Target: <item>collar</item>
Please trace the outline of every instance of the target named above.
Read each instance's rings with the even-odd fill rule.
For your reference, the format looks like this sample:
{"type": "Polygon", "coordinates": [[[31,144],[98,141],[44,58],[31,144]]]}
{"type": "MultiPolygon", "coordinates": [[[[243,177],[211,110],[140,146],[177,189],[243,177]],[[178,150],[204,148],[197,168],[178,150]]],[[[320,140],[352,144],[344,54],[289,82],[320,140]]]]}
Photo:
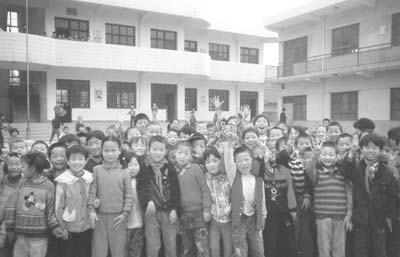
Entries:
{"type": "Polygon", "coordinates": [[[168,164],[168,162],[164,157],[161,161],[157,162],[153,160],[155,159],[151,158],[148,158],[147,160],[147,164],[152,167],[158,168],[162,168],[165,164],[168,164]]]}
{"type": "Polygon", "coordinates": [[[109,164],[111,163],[103,163],[103,167],[107,170],[118,168],[121,168],[121,165],[117,162],[119,161],[109,164]]]}
{"type": "Polygon", "coordinates": [[[85,183],[90,184],[93,180],[93,175],[87,171],[86,170],[82,171],[84,172],[82,176],[81,177],[77,177],[72,174],[71,170],[68,170],[62,174],[55,179],[55,181],[60,182],[58,183],[72,184],[79,180],[83,180],[85,183]]]}
{"type": "Polygon", "coordinates": [[[89,159],[97,163],[100,163],[101,162],[101,158],[99,157],[91,156],[89,159]]]}
{"type": "Polygon", "coordinates": [[[186,169],[190,168],[191,164],[189,161],[186,165],[180,168],[177,164],[175,167],[176,167],[176,172],[177,170],[178,174],[183,174],[186,170],[186,169]]]}

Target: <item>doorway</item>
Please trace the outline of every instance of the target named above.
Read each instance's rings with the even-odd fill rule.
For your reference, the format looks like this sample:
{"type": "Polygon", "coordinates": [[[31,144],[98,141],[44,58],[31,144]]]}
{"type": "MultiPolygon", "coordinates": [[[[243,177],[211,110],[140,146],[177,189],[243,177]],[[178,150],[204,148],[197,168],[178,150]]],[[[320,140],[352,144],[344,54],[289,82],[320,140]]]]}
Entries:
{"type": "Polygon", "coordinates": [[[248,105],[250,107],[251,111],[251,119],[255,117],[258,113],[258,92],[244,91],[240,91],[240,106],[248,105]]]}
{"type": "Polygon", "coordinates": [[[156,103],[159,109],[164,109],[166,114],[166,119],[169,121],[176,119],[177,113],[176,114],[177,108],[177,85],[171,84],[151,84],[151,104],[156,103]]]}

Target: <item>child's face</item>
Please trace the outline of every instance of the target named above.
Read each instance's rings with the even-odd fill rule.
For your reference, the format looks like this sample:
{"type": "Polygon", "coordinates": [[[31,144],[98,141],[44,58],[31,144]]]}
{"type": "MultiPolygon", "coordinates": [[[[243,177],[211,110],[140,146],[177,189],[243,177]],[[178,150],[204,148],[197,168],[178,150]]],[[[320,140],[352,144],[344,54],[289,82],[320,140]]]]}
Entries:
{"type": "Polygon", "coordinates": [[[206,135],[207,133],[207,127],[205,123],[200,123],[198,124],[197,124],[196,128],[197,132],[203,135],[206,135]]]}
{"type": "Polygon", "coordinates": [[[274,142],[275,141],[282,137],[283,137],[283,133],[282,130],[276,129],[272,129],[271,128],[270,133],[269,139],[274,142]]]}
{"type": "Polygon", "coordinates": [[[321,140],[325,139],[327,132],[326,133],[326,128],[322,126],[321,126],[317,128],[316,131],[316,136],[321,140]]]}
{"type": "Polygon", "coordinates": [[[158,142],[154,142],[150,145],[149,154],[153,159],[154,161],[158,162],[164,159],[167,153],[166,146],[164,143],[158,142]]]}
{"type": "Polygon", "coordinates": [[[220,163],[220,159],[213,155],[210,155],[205,162],[205,166],[208,172],[214,175],[214,174],[218,174],[220,169],[219,168],[220,163]]]}
{"type": "Polygon", "coordinates": [[[68,127],[64,127],[63,130],[64,134],[68,134],[69,132],[69,128],[68,127]]]}
{"type": "Polygon", "coordinates": [[[290,131],[289,136],[289,140],[293,141],[293,143],[295,139],[299,134],[299,132],[295,129],[292,128],[290,131]]]}
{"type": "Polygon", "coordinates": [[[259,134],[262,135],[267,133],[269,125],[268,126],[268,122],[264,117],[260,117],[260,119],[259,117],[255,123],[255,126],[258,131],[259,134]]]}
{"type": "Polygon", "coordinates": [[[84,167],[86,164],[86,159],[84,155],[79,153],[75,154],[72,154],[67,162],[69,166],[71,171],[75,174],[78,174],[83,171],[84,167]]]}
{"type": "Polygon", "coordinates": [[[30,167],[25,161],[22,161],[22,173],[23,173],[25,178],[28,179],[33,177],[36,173],[34,167],[30,167]]]}
{"type": "Polygon", "coordinates": [[[288,130],[288,128],[285,124],[281,123],[280,124],[276,126],[281,129],[282,129],[283,133],[286,134],[287,134],[288,130]]]}
{"type": "Polygon", "coordinates": [[[299,138],[298,138],[297,142],[296,147],[299,152],[303,152],[305,148],[311,147],[311,142],[310,138],[305,138],[301,137],[299,138]]]}
{"type": "Polygon", "coordinates": [[[13,131],[11,134],[11,136],[15,136],[14,137],[18,136],[18,132],[17,131],[13,131]]]}
{"type": "Polygon", "coordinates": [[[335,149],[332,147],[323,147],[321,150],[320,156],[319,158],[322,164],[328,167],[334,165],[337,159],[337,155],[335,149]]]}
{"type": "Polygon", "coordinates": [[[140,170],[140,166],[136,158],[134,157],[133,157],[128,164],[128,171],[129,171],[132,178],[135,177],[136,177],[140,170]]]}
{"type": "Polygon", "coordinates": [[[179,166],[184,166],[191,160],[192,156],[192,151],[191,147],[180,145],[177,149],[175,154],[175,158],[179,166]]]}
{"type": "Polygon", "coordinates": [[[190,135],[184,133],[180,133],[179,140],[182,141],[187,141],[190,137],[190,135]]]}
{"type": "Polygon", "coordinates": [[[373,143],[374,142],[369,142],[367,145],[363,146],[362,151],[364,158],[365,158],[370,161],[376,161],[378,158],[380,152],[380,148],[373,143]]]}
{"type": "Polygon", "coordinates": [[[135,143],[132,143],[131,146],[134,153],[138,156],[143,156],[145,154],[146,150],[146,144],[142,141],[140,140],[135,143]]]}
{"type": "Polygon", "coordinates": [[[93,137],[89,139],[87,143],[87,148],[90,156],[95,157],[99,157],[101,153],[101,145],[102,141],[100,139],[93,137]]]}
{"type": "Polygon", "coordinates": [[[83,137],[79,137],[80,143],[82,146],[86,146],[86,137],[85,136],[83,137]]]}
{"type": "Polygon", "coordinates": [[[257,146],[258,142],[258,137],[256,133],[252,132],[247,132],[244,137],[244,144],[251,149],[252,149],[257,146]]]}
{"type": "Polygon", "coordinates": [[[111,141],[108,141],[104,142],[102,150],[102,155],[105,162],[109,163],[113,163],[117,161],[120,154],[120,149],[117,142],[111,141]]]}
{"type": "Polygon", "coordinates": [[[167,138],[166,136],[167,141],[170,145],[174,145],[173,146],[177,144],[179,140],[177,133],[174,131],[169,131],[167,134],[167,138]]]}
{"type": "Polygon", "coordinates": [[[179,121],[178,120],[174,120],[171,125],[171,128],[173,128],[177,130],[179,130],[179,121]]]}
{"type": "Polygon", "coordinates": [[[158,125],[152,125],[147,127],[147,136],[150,137],[156,136],[159,135],[161,136],[162,134],[162,130],[160,126],[158,125]]]}
{"type": "Polygon", "coordinates": [[[129,142],[135,137],[137,137],[141,136],[141,134],[138,128],[133,128],[129,130],[128,129],[127,138],[129,142]]]}
{"type": "Polygon", "coordinates": [[[338,139],[338,144],[337,146],[338,150],[340,153],[344,153],[350,150],[351,148],[352,142],[352,138],[346,137],[344,138],[342,138],[338,139]]]}
{"type": "Polygon", "coordinates": [[[147,119],[139,119],[136,123],[136,128],[137,126],[139,130],[145,129],[144,130],[144,132],[147,125],[149,122],[148,123],[147,119]]]}
{"type": "Polygon", "coordinates": [[[57,147],[53,149],[52,150],[50,154],[50,161],[55,170],[61,170],[66,168],[66,152],[65,148],[61,147],[57,147]]]}
{"type": "Polygon", "coordinates": [[[252,166],[252,160],[253,160],[249,152],[243,152],[238,154],[235,157],[235,161],[238,171],[242,174],[248,174],[251,172],[252,166]]]}
{"type": "Polygon", "coordinates": [[[393,156],[393,150],[392,148],[388,146],[384,146],[382,150],[380,151],[381,155],[385,160],[389,162],[390,161],[393,159],[394,159],[393,156]]]}
{"type": "Polygon", "coordinates": [[[25,143],[23,142],[17,142],[13,143],[11,148],[11,152],[15,152],[21,154],[21,155],[25,155],[27,152],[27,148],[25,143]]]}
{"type": "Polygon", "coordinates": [[[329,126],[327,132],[327,136],[329,137],[329,141],[333,142],[336,141],[338,136],[342,133],[339,126],[329,126]]]}
{"type": "Polygon", "coordinates": [[[8,160],[7,158],[8,176],[14,178],[20,176],[22,171],[22,166],[21,159],[17,157],[10,157],[8,160]]]}
{"type": "Polygon", "coordinates": [[[43,153],[46,157],[47,155],[47,146],[43,144],[39,143],[35,144],[31,149],[31,151],[35,151],[43,153]]]}
{"type": "Polygon", "coordinates": [[[203,154],[205,150],[206,144],[204,140],[197,140],[193,142],[193,149],[195,153],[196,157],[201,158],[202,158],[203,154]]]}

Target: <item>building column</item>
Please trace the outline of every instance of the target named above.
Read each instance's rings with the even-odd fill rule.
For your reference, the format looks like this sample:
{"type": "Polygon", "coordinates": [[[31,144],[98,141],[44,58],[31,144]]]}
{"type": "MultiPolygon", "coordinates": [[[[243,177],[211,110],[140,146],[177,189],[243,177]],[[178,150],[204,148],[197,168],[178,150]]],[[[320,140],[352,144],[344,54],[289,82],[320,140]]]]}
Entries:
{"type": "Polygon", "coordinates": [[[185,114],[185,88],[186,84],[185,81],[179,81],[181,82],[177,83],[177,97],[176,95],[177,103],[177,117],[179,120],[183,120],[186,119],[185,114]]]}

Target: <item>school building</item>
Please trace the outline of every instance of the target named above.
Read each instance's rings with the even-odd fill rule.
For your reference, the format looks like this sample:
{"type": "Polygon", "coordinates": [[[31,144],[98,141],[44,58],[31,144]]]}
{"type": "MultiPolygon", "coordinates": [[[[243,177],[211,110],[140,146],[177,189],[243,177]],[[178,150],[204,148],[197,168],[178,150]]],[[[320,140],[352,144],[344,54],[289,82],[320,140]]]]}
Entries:
{"type": "Polygon", "coordinates": [[[368,117],[376,121],[378,132],[385,133],[391,126],[400,125],[400,0],[315,0],[301,7],[286,12],[274,17],[270,17],[265,20],[265,28],[277,32],[279,36],[279,57],[278,76],[274,79],[269,79],[269,83],[278,87],[278,113],[285,106],[289,117],[296,123],[309,125],[319,123],[326,117],[341,122],[349,128],[355,120],[362,117],[368,117]]]}
{"type": "Polygon", "coordinates": [[[14,122],[25,122],[27,105],[26,45],[28,41],[28,54],[30,69],[30,111],[31,122],[45,122],[54,118],[54,107],[58,102],[65,105],[72,121],[81,115],[85,121],[107,121],[119,119],[128,120],[127,112],[133,104],[138,111],[151,115],[151,103],[156,103],[159,108],[158,120],[185,119],[191,109],[195,109],[197,120],[211,120],[214,112],[210,99],[218,95],[223,102],[224,117],[235,114],[241,105],[249,104],[253,115],[264,110],[265,67],[263,63],[263,43],[276,41],[276,37],[263,34],[227,31],[213,27],[196,9],[197,1],[155,0],[138,1],[132,0],[29,0],[27,24],[24,0],[0,0],[0,111],[14,122]],[[25,31],[28,26],[28,39],[25,31]]]}

